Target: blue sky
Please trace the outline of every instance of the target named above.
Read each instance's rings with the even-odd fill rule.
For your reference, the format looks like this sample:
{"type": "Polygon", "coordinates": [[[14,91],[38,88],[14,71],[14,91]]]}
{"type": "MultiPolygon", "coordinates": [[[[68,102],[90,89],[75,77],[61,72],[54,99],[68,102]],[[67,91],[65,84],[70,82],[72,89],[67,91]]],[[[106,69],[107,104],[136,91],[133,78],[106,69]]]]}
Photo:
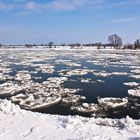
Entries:
{"type": "Polygon", "coordinates": [[[107,42],[108,35],[115,33],[121,36],[124,43],[133,42],[138,38],[140,38],[140,0],[0,0],[0,43],[11,44],[36,43],[47,43],[50,41],[57,43],[73,43],[77,42],[84,43],[98,42],[100,41],[104,43],[107,42]]]}

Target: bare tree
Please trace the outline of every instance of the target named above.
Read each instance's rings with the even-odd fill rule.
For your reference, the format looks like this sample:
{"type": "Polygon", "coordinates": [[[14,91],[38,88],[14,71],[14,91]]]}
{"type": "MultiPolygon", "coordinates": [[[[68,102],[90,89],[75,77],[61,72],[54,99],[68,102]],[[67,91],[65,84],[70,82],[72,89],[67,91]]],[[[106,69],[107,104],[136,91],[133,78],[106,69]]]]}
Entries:
{"type": "Polygon", "coordinates": [[[61,46],[63,46],[63,47],[67,45],[64,43],[62,43],[61,46]]]}
{"type": "Polygon", "coordinates": [[[134,47],[134,45],[129,43],[126,43],[123,47],[123,49],[133,49],[134,47]]]}
{"type": "Polygon", "coordinates": [[[134,49],[140,49],[140,39],[137,39],[134,44],[134,49]]]}
{"type": "Polygon", "coordinates": [[[33,46],[32,44],[25,44],[25,47],[30,48],[34,47],[33,46]]]}
{"type": "Polygon", "coordinates": [[[109,36],[108,39],[108,40],[110,43],[111,44],[115,47],[118,47],[122,45],[123,43],[121,37],[116,34],[113,34],[109,36]]]}
{"type": "Polygon", "coordinates": [[[48,44],[49,47],[51,48],[54,44],[51,40],[48,44]]]}
{"type": "Polygon", "coordinates": [[[75,46],[80,47],[82,45],[79,43],[75,43],[75,46]]]}

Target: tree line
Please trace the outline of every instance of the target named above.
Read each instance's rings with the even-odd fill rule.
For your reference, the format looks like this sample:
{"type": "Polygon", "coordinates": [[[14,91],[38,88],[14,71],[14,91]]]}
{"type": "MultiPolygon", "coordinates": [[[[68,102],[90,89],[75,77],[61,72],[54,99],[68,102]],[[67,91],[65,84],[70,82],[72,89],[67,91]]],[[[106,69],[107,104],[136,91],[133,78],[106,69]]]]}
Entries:
{"type": "MultiPolygon", "coordinates": [[[[92,43],[88,43],[84,44],[78,43],[64,44],[66,43],[59,44],[61,45],[54,44],[54,42],[50,41],[49,43],[45,44],[39,44],[41,45],[35,44],[25,44],[25,47],[29,48],[37,46],[48,46],[50,48],[58,46],[71,46],[71,48],[78,47],[78,48],[82,46],[90,46],[94,47],[95,46],[99,48],[104,47],[104,48],[109,46],[113,47],[117,49],[140,49],[140,39],[136,39],[136,41],[132,44],[126,43],[128,44],[123,45],[123,43],[122,39],[119,35],[115,34],[111,34],[113,35],[109,35],[108,38],[108,43],[104,44],[100,42],[92,43]]],[[[0,42],[0,47],[4,46],[1,43],[0,42]]]]}

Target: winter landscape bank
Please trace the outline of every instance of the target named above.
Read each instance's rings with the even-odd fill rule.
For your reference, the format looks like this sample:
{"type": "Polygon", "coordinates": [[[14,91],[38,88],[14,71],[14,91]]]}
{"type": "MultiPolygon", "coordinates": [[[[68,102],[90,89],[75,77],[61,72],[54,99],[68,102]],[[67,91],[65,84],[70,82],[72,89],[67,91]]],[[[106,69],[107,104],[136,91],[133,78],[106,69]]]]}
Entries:
{"type": "Polygon", "coordinates": [[[104,140],[117,139],[130,140],[140,140],[140,60],[140,54],[139,50],[94,49],[90,48],[82,49],[72,49],[68,48],[64,49],[57,48],[49,49],[38,49],[34,48],[28,49],[11,49],[3,49],[0,53],[0,131],[0,139],[5,140],[13,139],[14,140],[28,140],[32,139],[39,140],[43,139],[48,140],[52,140],[56,139],[65,140],[91,140],[104,140]]]}
{"type": "Polygon", "coordinates": [[[67,116],[51,115],[47,114],[35,113],[28,111],[22,110],[17,106],[13,105],[10,101],[4,100],[0,100],[0,139],[3,140],[32,140],[30,139],[39,140],[55,140],[53,139],[62,140],[120,140],[118,139],[127,140],[139,140],[140,138],[140,120],[134,120],[130,118],[127,116],[126,118],[122,119],[117,119],[87,118],[76,116],[67,116]]]}

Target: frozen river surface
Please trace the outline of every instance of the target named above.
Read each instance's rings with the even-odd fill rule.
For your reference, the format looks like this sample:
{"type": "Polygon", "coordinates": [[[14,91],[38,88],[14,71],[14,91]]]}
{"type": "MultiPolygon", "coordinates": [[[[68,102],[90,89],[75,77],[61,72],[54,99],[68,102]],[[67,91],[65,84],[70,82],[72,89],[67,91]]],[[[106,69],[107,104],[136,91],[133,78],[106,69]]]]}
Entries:
{"type": "Polygon", "coordinates": [[[21,108],[34,111],[51,114],[70,115],[78,115],[90,117],[101,117],[120,118],[128,116],[135,118],[140,118],[140,51],[136,50],[135,51],[127,50],[89,50],[77,50],[71,49],[67,50],[47,49],[27,49],[29,50],[13,49],[5,50],[3,49],[0,53],[0,91],[1,89],[0,98],[2,99],[6,98],[14,103],[19,105],[21,108]]]}

